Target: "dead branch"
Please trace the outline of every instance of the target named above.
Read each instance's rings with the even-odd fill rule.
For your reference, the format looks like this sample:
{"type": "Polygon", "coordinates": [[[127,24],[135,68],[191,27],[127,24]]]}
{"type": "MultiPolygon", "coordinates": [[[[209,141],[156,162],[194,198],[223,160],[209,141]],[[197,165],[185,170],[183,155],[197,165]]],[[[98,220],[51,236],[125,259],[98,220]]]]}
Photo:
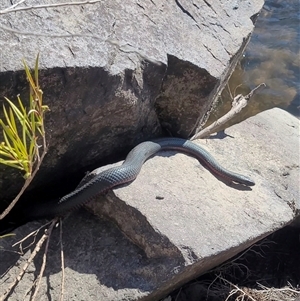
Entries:
{"type": "Polygon", "coordinates": [[[25,183],[22,188],[18,194],[6,209],[2,212],[0,216],[0,220],[4,218],[12,209],[18,201],[23,194],[34,178],[39,169],[42,162],[47,152],[47,147],[45,144],[43,151],[42,156],[41,154],[40,160],[37,164],[34,171],[33,171],[31,176],[27,179],[26,179],[25,183]]]}
{"type": "Polygon", "coordinates": [[[39,290],[41,281],[46,265],[48,248],[49,246],[50,238],[52,231],[58,220],[56,217],[52,222],[49,228],[46,230],[47,240],[43,256],[43,260],[41,268],[39,274],[37,278],[37,282],[35,290],[33,295],[31,299],[31,301],[35,301],[37,294],[39,290]]]}
{"type": "Polygon", "coordinates": [[[243,301],[245,300],[258,301],[252,297],[246,292],[240,288],[224,278],[220,275],[216,276],[225,283],[229,285],[235,289],[233,289],[231,290],[228,296],[225,301],[228,301],[230,298],[231,297],[237,294],[241,294],[240,295],[237,300],[243,301]],[[246,297],[247,299],[244,298],[246,297]]]}
{"type": "Polygon", "coordinates": [[[60,219],[60,239],[61,255],[61,267],[62,271],[61,288],[60,301],[63,301],[64,297],[64,290],[65,276],[64,259],[63,245],[62,238],[62,219],[60,219]]]}
{"type": "Polygon", "coordinates": [[[48,222],[37,229],[33,231],[23,238],[12,245],[12,247],[13,247],[19,244],[20,251],[19,254],[22,255],[25,253],[23,251],[28,248],[35,243],[36,239],[36,237],[39,231],[43,228],[49,225],[52,222],[48,222]],[[25,247],[23,247],[23,242],[30,238],[30,237],[34,237],[33,241],[27,246],[25,247]]]}
{"type": "Polygon", "coordinates": [[[209,126],[194,135],[191,139],[192,140],[199,139],[207,137],[211,134],[217,132],[220,128],[222,126],[236,115],[241,112],[241,110],[247,106],[248,102],[253,95],[260,89],[266,86],[264,82],[253,89],[248,95],[244,96],[240,94],[235,97],[232,102],[232,107],[230,111],[228,112],[223,116],[209,126]]]}
{"type": "Polygon", "coordinates": [[[26,271],[29,266],[40,250],[42,246],[49,236],[50,235],[53,228],[57,222],[57,218],[53,219],[51,224],[49,228],[48,228],[40,239],[37,243],[32,253],[29,258],[21,269],[21,270],[18,275],[8,288],[0,297],[0,301],[4,301],[17,284],[19,283],[26,271]]]}
{"type": "Polygon", "coordinates": [[[48,4],[43,4],[39,5],[22,7],[16,8],[16,6],[20,5],[20,4],[25,2],[27,0],[21,0],[21,1],[3,10],[0,10],[0,15],[1,15],[14,12],[24,11],[36,9],[49,8],[67,6],[71,6],[80,5],[93,4],[99,2],[101,2],[101,0],[92,0],[73,2],[58,3],[48,4]]]}
{"type": "Polygon", "coordinates": [[[19,5],[25,2],[27,0],[22,0],[18,2],[3,10],[0,10],[0,14],[3,14],[10,10],[12,10],[19,5]]]}

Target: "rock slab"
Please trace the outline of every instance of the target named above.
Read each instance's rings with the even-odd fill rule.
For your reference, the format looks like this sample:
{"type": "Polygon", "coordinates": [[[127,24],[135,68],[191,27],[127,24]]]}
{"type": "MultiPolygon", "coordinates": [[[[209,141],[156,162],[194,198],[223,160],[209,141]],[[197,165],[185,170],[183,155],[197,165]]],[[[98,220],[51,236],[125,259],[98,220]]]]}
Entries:
{"type": "MultiPolygon", "coordinates": [[[[215,178],[195,160],[184,155],[168,152],[162,153],[146,162],[137,180],[128,186],[115,190],[106,197],[91,203],[89,207],[98,217],[83,210],[74,213],[63,222],[63,236],[65,255],[66,299],[91,301],[104,300],[158,300],[184,283],[230,258],[272,232],[291,222],[299,208],[299,120],[288,113],[279,109],[274,109],[262,113],[228,129],[209,139],[196,141],[213,154],[216,159],[225,166],[235,171],[249,175],[256,181],[256,185],[250,189],[224,183],[215,178]]],[[[61,279],[60,266],[60,256],[58,248],[59,235],[58,231],[53,234],[49,252],[47,268],[42,281],[42,288],[39,300],[58,300],[61,279]]],[[[2,291],[15,276],[19,267],[30,254],[32,246],[22,258],[13,253],[1,251],[0,270],[2,276],[0,286],[2,291]]],[[[24,294],[40,267],[42,257],[37,257],[33,265],[9,300],[19,300],[24,294]]],[[[0,241],[5,250],[9,250],[12,243],[40,224],[36,222],[16,230],[17,237],[0,241]]]]}
{"type": "MultiPolygon", "coordinates": [[[[34,66],[34,58],[40,52],[40,85],[44,93],[44,101],[51,109],[46,118],[46,130],[50,144],[49,151],[37,178],[31,187],[53,190],[48,184],[51,177],[53,187],[64,189],[62,183],[83,172],[90,166],[99,166],[114,158],[120,160],[122,155],[139,142],[162,135],[163,129],[176,136],[188,137],[203,119],[243,51],[254,27],[254,21],[263,4],[264,0],[244,1],[196,1],[192,3],[185,1],[152,1],[118,0],[114,1],[93,1],[87,4],[23,10],[1,14],[0,27],[0,102],[5,96],[15,100],[19,93],[24,101],[28,98],[28,88],[21,61],[24,57],[30,66],[34,66]]],[[[19,173],[12,174],[8,169],[1,171],[0,186],[3,199],[10,200],[19,190],[23,182],[19,173]]],[[[0,11],[9,8],[13,2],[9,0],[3,0],[0,4],[0,11]]],[[[36,4],[19,3],[18,8],[36,4]]]]}

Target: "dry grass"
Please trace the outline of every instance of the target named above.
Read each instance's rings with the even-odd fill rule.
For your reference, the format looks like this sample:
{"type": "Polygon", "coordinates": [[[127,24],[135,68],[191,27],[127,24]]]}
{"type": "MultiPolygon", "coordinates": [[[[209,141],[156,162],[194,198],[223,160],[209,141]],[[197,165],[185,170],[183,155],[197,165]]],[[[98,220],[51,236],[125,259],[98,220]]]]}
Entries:
{"type": "Polygon", "coordinates": [[[288,229],[282,229],[266,238],[259,243],[254,245],[237,256],[182,287],[161,301],[300,301],[300,274],[299,256],[300,244],[299,239],[300,231],[292,228],[288,229]]]}
{"type": "Polygon", "coordinates": [[[258,288],[256,289],[244,287],[240,287],[232,283],[221,276],[217,276],[224,284],[224,290],[227,291],[229,286],[231,290],[224,301],[294,301],[298,296],[300,299],[300,290],[292,287],[291,285],[281,288],[271,288],[258,284],[258,288]]]}

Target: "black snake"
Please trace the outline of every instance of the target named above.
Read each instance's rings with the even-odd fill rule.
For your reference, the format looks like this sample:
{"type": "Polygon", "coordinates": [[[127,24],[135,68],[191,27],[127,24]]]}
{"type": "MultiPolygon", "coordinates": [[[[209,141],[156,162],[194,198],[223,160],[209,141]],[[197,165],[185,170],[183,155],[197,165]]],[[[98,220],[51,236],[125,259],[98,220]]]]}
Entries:
{"type": "Polygon", "coordinates": [[[121,166],[111,168],[98,174],[86,183],[78,187],[73,191],[60,199],[54,204],[43,206],[43,208],[35,208],[32,213],[38,217],[60,215],[80,206],[99,195],[111,189],[134,181],[138,175],[145,161],[158,152],[163,151],[173,150],[190,155],[195,158],[215,175],[228,182],[234,182],[248,186],[255,185],[254,181],[248,177],[228,170],[222,167],[208,152],[198,145],[188,140],[177,138],[163,138],[155,140],[143,142],[132,149],[121,166]]]}

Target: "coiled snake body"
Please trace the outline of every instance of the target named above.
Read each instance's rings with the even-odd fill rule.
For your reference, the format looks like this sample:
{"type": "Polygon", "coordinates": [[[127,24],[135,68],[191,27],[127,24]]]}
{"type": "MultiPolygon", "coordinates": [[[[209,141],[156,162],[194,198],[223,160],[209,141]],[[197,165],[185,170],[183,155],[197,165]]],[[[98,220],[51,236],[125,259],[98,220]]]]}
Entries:
{"type": "Polygon", "coordinates": [[[256,184],[249,178],[240,174],[232,172],[224,168],[205,150],[201,147],[187,140],[178,138],[164,138],[151,141],[143,142],[132,149],[121,166],[111,168],[100,173],[83,185],[63,197],[57,202],[51,206],[47,206],[44,209],[40,208],[37,210],[35,215],[39,215],[40,217],[52,215],[61,215],[81,205],[99,195],[115,187],[134,181],[139,173],[144,162],[159,151],[173,150],[193,156],[197,159],[208,169],[214,174],[228,182],[234,182],[248,186],[252,186],[256,184]]]}

